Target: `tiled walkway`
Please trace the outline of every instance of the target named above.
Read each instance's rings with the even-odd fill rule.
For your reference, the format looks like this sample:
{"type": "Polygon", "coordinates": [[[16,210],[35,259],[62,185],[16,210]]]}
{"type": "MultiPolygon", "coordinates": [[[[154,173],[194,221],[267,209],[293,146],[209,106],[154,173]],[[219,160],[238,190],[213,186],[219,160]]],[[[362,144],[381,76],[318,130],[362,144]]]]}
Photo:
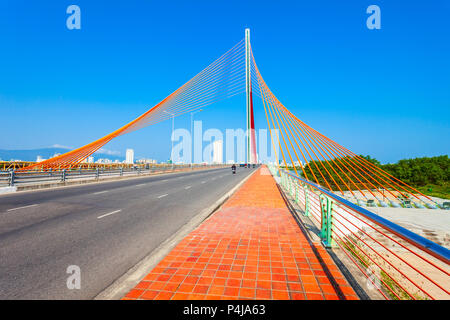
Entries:
{"type": "Polygon", "coordinates": [[[266,168],[262,167],[226,202],[222,208],[181,241],[124,299],[291,299],[357,299],[356,295],[324,249],[318,245],[314,251],[286,206],[274,180],[266,168]],[[320,259],[316,256],[315,251],[320,255],[320,259]]]}

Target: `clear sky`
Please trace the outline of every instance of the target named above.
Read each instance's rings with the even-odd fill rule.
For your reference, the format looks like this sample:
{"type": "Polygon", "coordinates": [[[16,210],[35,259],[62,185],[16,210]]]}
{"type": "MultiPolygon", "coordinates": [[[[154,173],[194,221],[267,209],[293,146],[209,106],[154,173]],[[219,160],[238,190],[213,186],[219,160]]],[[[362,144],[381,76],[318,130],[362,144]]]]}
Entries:
{"type": "MultiPolygon", "coordinates": [[[[181,1],[97,1],[92,0],[40,1],[0,0],[0,149],[28,149],[60,145],[79,147],[107,134],[140,115],[184,83],[244,37],[244,28],[251,28],[252,46],[257,64],[267,84],[285,106],[306,123],[358,154],[369,154],[384,162],[394,162],[401,158],[449,154],[450,146],[450,0],[295,1],[201,0],[181,1]],[[67,30],[66,25],[66,7],[76,3],[81,9],[81,30],[67,30]],[[376,3],[381,9],[381,30],[369,30],[366,26],[366,7],[376,3]]],[[[125,148],[134,148],[137,156],[153,157],[162,160],[169,159],[171,120],[118,138],[107,145],[107,149],[125,154],[125,148]]],[[[240,96],[208,108],[194,117],[202,121],[204,128],[241,128],[245,126],[245,96],[240,96]]],[[[176,127],[190,128],[190,119],[188,115],[174,119],[176,127]]],[[[263,110],[259,107],[256,111],[256,127],[265,127],[263,110]]]]}

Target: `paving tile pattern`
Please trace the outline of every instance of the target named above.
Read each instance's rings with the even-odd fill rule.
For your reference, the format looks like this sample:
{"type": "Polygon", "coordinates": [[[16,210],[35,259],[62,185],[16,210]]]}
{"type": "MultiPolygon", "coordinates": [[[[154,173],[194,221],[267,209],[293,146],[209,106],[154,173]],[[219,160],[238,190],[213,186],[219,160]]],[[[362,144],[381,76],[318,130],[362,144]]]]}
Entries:
{"type": "Polygon", "coordinates": [[[356,295],[323,247],[319,245],[310,244],[290,213],[282,197],[272,176],[267,173],[267,168],[262,167],[214,214],[186,237],[134,288],[123,299],[203,300],[264,299],[290,300],[357,299],[356,295]]]}

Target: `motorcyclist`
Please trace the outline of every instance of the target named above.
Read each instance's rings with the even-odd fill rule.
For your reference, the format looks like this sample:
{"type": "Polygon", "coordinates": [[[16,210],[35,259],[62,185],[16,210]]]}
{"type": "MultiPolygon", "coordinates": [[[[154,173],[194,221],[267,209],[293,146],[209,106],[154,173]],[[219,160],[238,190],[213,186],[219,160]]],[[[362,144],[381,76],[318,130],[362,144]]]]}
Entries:
{"type": "Polygon", "coordinates": [[[236,166],[234,163],[231,168],[233,173],[237,172],[236,171],[236,166]]]}

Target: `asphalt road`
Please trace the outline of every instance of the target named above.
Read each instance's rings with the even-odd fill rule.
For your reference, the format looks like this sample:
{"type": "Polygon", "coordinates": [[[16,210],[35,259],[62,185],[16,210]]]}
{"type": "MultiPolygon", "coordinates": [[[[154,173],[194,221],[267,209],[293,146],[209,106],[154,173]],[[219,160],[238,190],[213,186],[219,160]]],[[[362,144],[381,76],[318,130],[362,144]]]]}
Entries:
{"type": "Polygon", "coordinates": [[[212,170],[162,175],[133,179],[38,191],[15,193],[0,196],[0,299],[91,299],[101,292],[178,230],[203,209],[210,206],[255,169],[239,168],[234,176],[229,168],[212,170]],[[79,266],[81,273],[81,289],[68,290],[66,282],[69,275],[66,268],[71,265],[79,266]]]}

